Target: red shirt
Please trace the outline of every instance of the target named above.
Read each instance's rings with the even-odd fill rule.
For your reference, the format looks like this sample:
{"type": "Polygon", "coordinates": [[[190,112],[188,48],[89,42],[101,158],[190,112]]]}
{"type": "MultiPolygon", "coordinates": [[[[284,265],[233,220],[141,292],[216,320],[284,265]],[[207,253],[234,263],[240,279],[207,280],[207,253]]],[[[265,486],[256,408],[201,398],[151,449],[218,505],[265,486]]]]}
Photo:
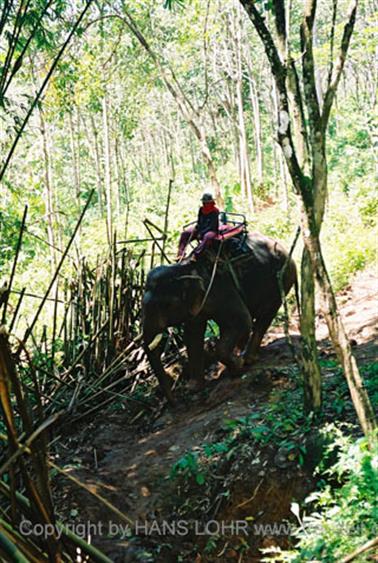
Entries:
{"type": "Polygon", "coordinates": [[[201,237],[209,231],[218,232],[219,224],[219,211],[214,202],[206,202],[199,210],[197,224],[197,229],[200,236],[201,237]]]}

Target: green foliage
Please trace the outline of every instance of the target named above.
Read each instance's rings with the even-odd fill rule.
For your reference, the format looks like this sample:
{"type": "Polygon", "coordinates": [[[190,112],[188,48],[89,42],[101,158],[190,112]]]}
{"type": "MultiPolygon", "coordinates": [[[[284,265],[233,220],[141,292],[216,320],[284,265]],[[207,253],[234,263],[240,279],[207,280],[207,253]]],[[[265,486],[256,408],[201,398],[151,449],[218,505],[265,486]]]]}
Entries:
{"type": "Polygon", "coordinates": [[[206,478],[204,472],[199,469],[198,460],[199,452],[188,452],[175,463],[172,468],[170,476],[171,478],[175,478],[178,475],[182,475],[186,479],[194,478],[198,485],[204,485],[206,478]]]}
{"type": "MultiPolygon", "coordinates": [[[[376,536],[378,516],[378,439],[370,449],[366,438],[355,440],[343,433],[341,429],[334,425],[330,425],[323,431],[334,434],[334,439],[328,448],[329,452],[339,448],[338,460],[336,464],[322,473],[327,480],[334,479],[339,483],[339,488],[333,488],[326,482],[320,491],[311,494],[305,502],[314,510],[309,514],[304,513],[300,521],[300,525],[294,535],[299,541],[295,552],[290,553],[290,558],[277,560],[289,560],[294,562],[320,560],[329,563],[339,561],[359,547],[376,536]]],[[[368,553],[359,557],[358,561],[368,561],[368,553]]],[[[264,561],[272,561],[269,557],[264,561]]]]}
{"type": "MultiPolygon", "coordinates": [[[[119,17],[107,17],[82,28],[66,56],[60,61],[43,101],[43,109],[50,150],[50,162],[55,205],[54,220],[55,237],[64,245],[90,189],[102,190],[102,212],[97,194],[85,220],[78,252],[84,254],[93,262],[107,248],[104,185],[104,139],[103,100],[107,95],[110,143],[112,202],[118,232],[123,234],[127,204],[129,213],[128,236],[142,239],[146,234],[141,222],[147,215],[162,228],[169,176],[174,175],[174,181],[169,218],[168,252],[175,253],[178,236],[184,223],[195,219],[201,192],[209,188],[208,173],[197,142],[151,60],[119,17]],[[75,196],[75,159],[79,168],[80,194],[75,196]],[[99,171],[96,167],[95,132],[99,154],[99,171]]],[[[153,3],[136,2],[128,9],[167,69],[170,64],[183,90],[200,113],[223,192],[226,210],[247,213],[250,230],[259,230],[290,245],[299,221],[297,204],[289,183],[286,190],[281,176],[272,128],[271,81],[267,73],[257,71],[264,59],[262,48],[242,11],[243,61],[250,57],[259,98],[264,174],[262,182],[256,180],[255,131],[247,68],[243,68],[243,100],[256,210],[252,216],[242,190],[237,162],[238,144],[234,134],[232,112],[225,102],[234,87],[233,83],[221,79],[227,71],[223,46],[228,40],[225,25],[235,16],[232,6],[219,7],[193,0],[185,3],[185,10],[179,9],[183,2],[166,2],[170,12],[153,3]],[[207,48],[208,64],[203,64],[204,40],[207,48]]],[[[330,176],[329,189],[329,207],[323,228],[323,242],[328,266],[337,289],[348,283],[349,275],[374,260],[374,230],[377,206],[372,179],[374,159],[372,153],[374,122],[370,109],[369,86],[360,83],[358,95],[353,89],[342,89],[330,123],[328,148],[330,176]]],[[[26,132],[13,161],[13,170],[3,188],[6,193],[0,202],[0,224],[3,246],[0,258],[4,279],[9,271],[15,245],[17,226],[25,201],[29,204],[33,232],[47,240],[45,168],[37,109],[31,126],[26,132]]],[[[31,45],[36,63],[32,68],[22,67],[15,84],[21,93],[0,116],[4,121],[4,131],[14,129],[14,116],[21,119],[37,83],[41,81],[51,56],[74,16],[67,13],[68,3],[61,1],[49,10],[40,35],[31,45]]],[[[49,274],[49,250],[41,243],[26,236],[16,284],[18,288],[27,278],[38,294],[49,274]]],[[[368,65],[363,56],[375,30],[369,10],[363,7],[365,23],[356,27],[360,43],[353,42],[351,56],[354,63],[368,65]]],[[[320,61],[327,62],[329,36],[326,32],[328,9],[320,14],[319,35],[320,61]]],[[[43,3],[32,2],[30,13],[25,20],[25,34],[33,27],[43,3]]],[[[292,25],[298,26],[298,7],[294,7],[292,25]]],[[[270,2],[261,1],[260,9],[270,9],[270,2]]],[[[112,15],[111,7],[103,7],[106,16],[112,15]]],[[[301,258],[299,244],[294,257],[301,258]]]]}
{"type": "Polygon", "coordinates": [[[296,217],[291,217],[288,214],[280,205],[270,205],[258,213],[256,217],[252,219],[252,226],[253,230],[256,228],[268,236],[284,241],[286,244],[290,245],[295,234],[296,225],[295,218],[296,218],[299,223],[299,218],[295,212],[296,217]]]}
{"type": "Polygon", "coordinates": [[[183,7],[185,6],[185,0],[165,0],[164,3],[164,8],[171,10],[176,6],[183,7]]]}
{"type": "MultiPolygon", "coordinates": [[[[224,420],[221,430],[221,439],[215,442],[198,445],[191,451],[187,452],[173,465],[170,477],[175,480],[180,474],[187,481],[194,478],[200,484],[205,483],[206,476],[217,472],[223,463],[233,461],[240,463],[241,459],[250,460],[251,455],[255,456],[258,449],[274,447],[284,455],[288,463],[309,467],[318,463],[317,459],[321,460],[319,467],[320,483],[325,483],[324,478],[332,479],[335,472],[328,470],[334,462],[335,452],[344,450],[352,441],[350,434],[355,433],[355,425],[350,423],[342,426],[349,432],[344,434],[331,425],[330,421],[349,420],[355,423],[356,417],[345,378],[338,364],[333,360],[323,360],[322,367],[326,374],[323,392],[326,399],[323,412],[315,419],[311,416],[305,415],[303,411],[303,394],[299,373],[295,370],[288,371],[284,369],[279,372],[290,379],[292,386],[271,392],[269,402],[258,405],[246,416],[224,420]]],[[[378,400],[378,361],[361,367],[361,372],[372,402],[378,400]]],[[[341,471],[344,461],[343,456],[337,466],[341,471]]]]}
{"type": "Polygon", "coordinates": [[[208,321],[206,330],[205,334],[205,338],[219,337],[220,333],[220,331],[219,327],[215,321],[209,320],[211,321],[208,321]]]}
{"type": "Polygon", "coordinates": [[[348,282],[351,275],[364,268],[376,259],[376,235],[374,226],[375,218],[372,213],[376,204],[373,200],[372,191],[368,192],[366,199],[361,198],[361,188],[358,182],[355,189],[352,183],[349,195],[336,192],[330,204],[329,214],[324,227],[324,248],[325,256],[330,268],[331,275],[335,290],[341,290],[348,282]]]}
{"type": "Polygon", "coordinates": [[[378,361],[368,364],[367,364],[360,369],[364,377],[364,382],[368,392],[370,398],[373,405],[378,405],[378,361]]]}
{"type": "MultiPolygon", "coordinates": [[[[322,244],[327,266],[336,292],[342,289],[349,283],[352,276],[377,260],[376,231],[376,222],[377,200],[372,182],[368,177],[361,180],[357,178],[349,182],[349,188],[347,192],[337,185],[330,185],[331,192],[322,230],[322,244]]],[[[280,206],[276,204],[270,204],[257,213],[249,222],[251,230],[257,230],[282,241],[287,247],[291,246],[299,220],[298,211],[294,206],[290,207],[290,215],[280,206]]],[[[301,256],[301,242],[296,246],[294,257],[298,264],[301,256]]]]}
{"type": "MultiPolygon", "coordinates": [[[[291,510],[298,517],[299,525],[292,535],[292,539],[297,541],[296,547],[289,551],[282,551],[279,547],[263,549],[262,561],[279,562],[323,561],[327,563],[334,563],[375,536],[378,506],[376,502],[378,482],[378,441],[372,449],[368,448],[366,439],[356,438],[357,429],[355,415],[345,379],[336,361],[323,359],[325,411],[315,419],[303,414],[303,400],[298,371],[279,373],[289,378],[291,385],[272,392],[268,402],[255,404],[249,415],[224,420],[222,427],[216,432],[217,440],[198,445],[179,459],[172,468],[171,479],[183,478],[185,482],[185,503],[179,510],[194,510],[193,483],[203,484],[204,488],[198,489],[199,503],[210,498],[214,489],[217,495],[228,497],[232,494],[229,487],[219,494],[219,479],[232,472],[233,467],[239,475],[244,462],[250,471],[251,461],[271,454],[272,449],[285,455],[287,464],[302,466],[308,472],[315,455],[319,467],[315,470],[318,477],[317,487],[301,507],[294,502],[291,510]],[[189,488],[192,492],[190,502],[186,494],[189,488]],[[351,422],[334,422],[346,420],[351,422]]],[[[361,366],[361,372],[372,400],[376,400],[378,392],[378,362],[361,366]]],[[[208,545],[208,550],[211,554],[217,543],[215,536],[208,545]]],[[[358,561],[367,561],[366,556],[361,556],[358,561]]]]}
{"type": "Polygon", "coordinates": [[[2,241],[0,259],[0,273],[2,268],[10,262],[15,253],[17,241],[17,235],[19,232],[21,224],[21,220],[17,216],[13,210],[5,209],[0,209],[0,236],[2,241]]]}

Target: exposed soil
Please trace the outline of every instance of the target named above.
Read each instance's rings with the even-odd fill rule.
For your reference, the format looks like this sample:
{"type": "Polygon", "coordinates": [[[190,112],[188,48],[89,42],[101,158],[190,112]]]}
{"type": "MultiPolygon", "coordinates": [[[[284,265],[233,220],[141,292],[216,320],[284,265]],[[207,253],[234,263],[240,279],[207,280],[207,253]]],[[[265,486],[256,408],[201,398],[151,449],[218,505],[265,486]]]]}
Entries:
{"type": "MultiPolygon", "coordinates": [[[[210,443],[216,440],[224,419],[233,419],[246,415],[256,406],[271,399],[273,389],[294,385],[276,367],[291,364],[292,360],[281,326],[271,328],[265,340],[259,361],[244,378],[231,378],[224,374],[217,379],[217,371],[210,371],[206,391],[198,395],[188,394],[183,386],[177,391],[178,405],[172,410],[165,409],[159,413],[136,409],[131,417],[128,405],[121,405],[118,411],[107,410],[90,421],[76,425],[70,438],[65,433],[58,445],[56,462],[61,466],[71,466],[71,473],[93,492],[101,495],[134,521],[141,523],[196,518],[198,505],[192,512],[179,512],[177,485],[169,477],[172,466],[185,452],[205,442],[210,443]]],[[[127,537],[107,537],[109,521],[127,528],[127,524],[87,491],[59,476],[55,480],[55,495],[63,520],[72,522],[104,523],[101,532],[92,534],[92,542],[99,547],[114,561],[221,561],[261,561],[258,548],[276,545],[287,547],[288,535],[275,533],[255,534],[253,548],[243,555],[243,532],[236,530],[237,543],[226,534],[210,556],[203,552],[211,536],[195,536],[192,527],[187,534],[166,537],[142,532],[131,540],[127,537]],[[160,555],[156,555],[156,545],[160,544],[160,555]]],[[[250,452],[228,486],[228,498],[202,499],[210,504],[206,512],[208,521],[232,522],[249,520],[252,524],[281,522],[290,516],[290,504],[305,497],[315,484],[311,474],[294,463],[280,464],[279,453],[269,446],[259,452],[250,452]]],[[[378,324],[378,277],[372,269],[357,275],[350,286],[338,298],[350,339],[360,362],[372,361],[377,358],[378,324]]],[[[317,333],[323,356],[332,354],[323,319],[319,315],[317,333]]],[[[188,492],[188,504],[200,489],[199,485],[188,492]]],[[[230,477],[226,463],[221,479],[227,481],[230,477]]],[[[291,330],[295,341],[296,328],[294,320],[291,330]]]]}

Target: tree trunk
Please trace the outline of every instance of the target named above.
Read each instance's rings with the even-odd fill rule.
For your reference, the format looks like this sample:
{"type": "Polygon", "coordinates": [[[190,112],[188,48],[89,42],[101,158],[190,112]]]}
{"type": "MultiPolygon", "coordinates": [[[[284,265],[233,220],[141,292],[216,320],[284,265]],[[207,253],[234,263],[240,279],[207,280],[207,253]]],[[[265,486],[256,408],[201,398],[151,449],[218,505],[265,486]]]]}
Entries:
{"type": "Polygon", "coordinates": [[[123,200],[126,206],[127,206],[126,211],[128,214],[128,207],[130,203],[131,197],[129,191],[127,177],[125,160],[125,147],[121,140],[119,147],[119,159],[121,174],[123,190],[122,192],[123,200]]]}
{"type": "MultiPolygon", "coordinates": [[[[237,111],[235,103],[235,98],[233,90],[233,82],[230,76],[226,76],[226,86],[224,92],[220,92],[220,101],[229,121],[232,132],[233,140],[233,148],[234,162],[240,178],[241,176],[241,164],[240,160],[241,154],[239,143],[240,140],[237,119],[237,111]]],[[[246,193],[244,189],[245,185],[241,185],[241,192],[244,197],[246,197],[246,193]]]]}
{"type": "Polygon", "coordinates": [[[314,226],[310,224],[306,214],[304,229],[304,241],[315,273],[316,281],[320,291],[322,312],[326,320],[331,340],[341,365],[342,365],[356,412],[363,431],[366,435],[375,430],[377,426],[372,406],[360,375],[356,361],[352,353],[351,347],[341,318],[337,308],[337,304],[328,273],[323,258],[319,237],[314,226]]]}
{"type": "Polygon", "coordinates": [[[100,149],[99,144],[98,133],[93,115],[91,115],[90,118],[93,137],[94,156],[96,172],[96,180],[97,194],[100,211],[100,216],[103,217],[104,208],[103,203],[103,182],[104,184],[102,169],[101,164],[100,149]]]}
{"type": "Polygon", "coordinates": [[[117,220],[121,215],[121,197],[120,195],[121,191],[120,187],[122,183],[121,167],[120,163],[119,150],[119,140],[117,137],[114,142],[114,159],[115,171],[116,181],[115,190],[116,210],[117,220]]]}
{"type": "Polygon", "coordinates": [[[207,166],[211,184],[215,199],[217,203],[220,207],[224,207],[224,202],[221,189],[219,182],[217,178],[216,168],[208,145],[204,128],[202,125],[199,130],[194,123],[195,122],[191,123],[193,129],[198,132],[197,137],[200,143],[201,151],[204,160],[207,166]]]}
{"type": "MultiPolygon", "coordinates": [[[[284,5],[280,3],[276,16],[277,44],[281,59],[286,62],[286,80],[282,82],[281,89],[285,87],[285,94],[281,91],[276,97],[278,124],[278,128],[281,132],[289,129],[290,121],[293,127],[293,136],[292,140],[296,156],[302,175],[307,172],[308,165],[307,136],[299,81],[295,66],[290,57],[290,43],[287,38],[290,34],[290,22],[289,13],[284,11],[284,5]],[[286,98],[285,109],[282,102],[283,94],[286,98]]],[[[321,374],[318,357],[315,324],[315,287],[313,267],[307,249],[304,247],[301,266],[301,311],[300,326],[303,348],[302,352],[304,391],[304,405],[305,411],[320,412],[322,399],[321,392],[321,374]]],[[[320,164],[316,155],[313,169],[313,186],[315,197],[316,221],[318,231],[320,231],[324,213],[324,201],[326,190],[326,176],[320,167],[325,165],[325,159],[320,164]],[[315,169],[317,173],[315,180],[315,169]]],[[[313,135],[312,142],[312,149],[317,141],[313,135]]],[[[280,161],[284,169],[283,154],[281,154],[280,161]]],[[[283,138],[281,134],[281,147],[285,148],[283,138]]],[[[313,157],[317,154],[316,150],[312,150],[313,157]]]]}
{"type": "MultiPolygon", "coordinates": [[[[283,151],[296,193],[300,196],[302,207],[302,235],[321,295],[323,312],[326,319],[331,339],[344,371],[358,418],[364,433],[369,436],[376,427],[373,409],[359,373],[343,324],[337,309],[336,301],[322,255],[319,234],[323,216],[327,192],[327,167],[325,145],[327,126],[332,105],[344,65],[356,17],[357,0],[352,0],[342,35],[339,54],[336,64],[329,69],[328,86],[322,105],[319,103],[315,77],[315,64],[313,52],[313,30],[316,11],[316,0],[306,0],[304,7],[304,14],[300,30],[304,100],[306,104],[308,117],[312,163],[311,177],[305,172],[303,163],[298,157],[291,129],[292,125],[296,127],[289,104],[287,85],[287,55],[286,50],[287,44],[285,14],[285,8],[282,0],[275,0],[275,16],[278,50],[271,34],[253,0],[240,0],[252,22],[263,44],[277,85],[279,106],[278,139],[283,151]],[[285,53],[284,59],[278,52],[285,53]]],[[[309,391],[318,394],[317,388],[310,386],[309,391]]],[[[301,98],[301,93],[298,87],[296,95],[301,98]]]]}
{"type": "MultiPolygon", "coordinates": [[[[286,173],[284,157],[281,150],[280,152],[276,157],[278,160],[280,176],[280,180],[279,184],[280,190],[276,189],[276,194],[280,202],[288,202],[287,191],[287,177],[286,173]]],[[[273,126],[273,130],[276,131],[278,126],[279,114],[279,103],[276,85],[273,79],[272,88],[272,97],[275,117],[275,121],[273,126]]],[[[289,210],[287,205],[287,212],[289,210]]]]}
{"type": "Polygon", "coordinates": [[[290,210],[288,190],[288,185],[287,170],[286,163],[281,150],[278,155],[280,174],[281,192],[283,197],[278,199],[282,202],[281,205],[284,210],[285,210],[288,221],[290,217],[290,210]]]}
{"type": "Polygon", "coordinates": [[[81,193],[80,182],[79,159],[77,152],[76,146],[75,135],[75,130],[72,112],[69,112],[69,120],[70,136],[71,150],[73,171],[75,192],[77,204],[78,209],[80,209],[80,197],[81,193]]]}
{"type": "Polygon", "coordinates": [[[320,411],[322,402],[321,383],[321,375],[318,358],[315,328],[315,290],[313,270],[309,254],[307,248],[305,248],[302,255],[301,270],[301,311],[300,328],[302,339],[302,350],[304,369],[303,373],[304,391],[304,406],[306,412],[314,411],[315,412],[320,411]]]}
{"type": "Polygon", "coordinates": [[[163,66],[159,58],[155,53],[137,26],[130,13],[124,10],[125,17],[120,17],[125,23],[151,57],[158,70],[163,81],[176,102],[180,112],[191,128],[199,143],[202,157],[207,167],[210,180],[216,201],[219,206],[223,208],[224,202],[220,185],[217,177],[216,168],[209,146],[203,121],[198,110],[196,110],[178,81],[173,71],[167,64],[163,66]]]}
{"type": "Polygon", "coordinates": [[[242,34],[240,6],[234,16],[233,27],[234,51],[236,62],[235,76],[236,98],[236,102],[238,114],[239,143],[240,151],[240,156],[241,182],[247,197],[248,207],[252,213],[254,208],[251,178],[250,163],[244,113],[242,88],[243,84],[242,77],[242,55],[241,48],[242,34]]]}
{"type": "Polygon", "coordinates": [[[241,80],[238,80],[236,86],[236,95],[238,112],[239,132],[240,162],[241,184],[247,197],[248,206],[250,211],[253,212],[254,208],[251,179],[250,164],[245,124],[242,95],[242,84],[241,80]]]}
{"type": "Polygon", "coordinates": [[[250,80],[249,78],[250,100],[252,105],[253,113],[254,130],[255,134],[256,158],[256,172],[258,183],[261,185],[264,181],[264,166],[262,145],[261,134],[261,123],[259,101],[256,86],[253,78],[249,72],[250,80]]]}
{"type": "Polygon", "coordinates": [[[108,242],[110,246],[112,244],[113,230],[113,211],[112,196],[111,173],[111,161],[109,140],[108,117],[108,102],[107,95],[106,92],[102,100],[103,122],[103,151],[105,178],[106,215],[106,219],[108,242]]]}

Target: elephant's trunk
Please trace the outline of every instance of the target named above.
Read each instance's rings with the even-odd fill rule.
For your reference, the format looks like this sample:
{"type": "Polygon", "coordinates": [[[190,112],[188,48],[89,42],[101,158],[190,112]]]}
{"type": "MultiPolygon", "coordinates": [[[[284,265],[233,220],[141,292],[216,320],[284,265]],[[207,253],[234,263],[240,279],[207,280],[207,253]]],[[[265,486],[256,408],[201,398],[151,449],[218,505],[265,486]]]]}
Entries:
{"type": "Polygon", "coordinates": [[[152,352],[147,345],[146,346],[145,351],[151,366],[167,399],[169,403],[173,405],[174,403],[173,397],[171,389],[172,381],[165,371],[163,365],[161,361],[159,350],[155,348],[152,352]]]}
{"type": "Polygon", "coordinates": [[[159,346],[162,336],[160,330],[151,330],[145,325],[143,328],[144,349],[151,366],[159,382],[160,386],[163,391],[165,396],[170,404],[174,404],[173,396],[171,389],[172,381],[165,371],[161,359],[159,346]]]}
{"type": "Polygon", "coordinates": [[[158,346],[162,339],[162,333],[158,333],[152,341],[148,346],[148,347],[151,352],[155,350],[158,346]]]}

